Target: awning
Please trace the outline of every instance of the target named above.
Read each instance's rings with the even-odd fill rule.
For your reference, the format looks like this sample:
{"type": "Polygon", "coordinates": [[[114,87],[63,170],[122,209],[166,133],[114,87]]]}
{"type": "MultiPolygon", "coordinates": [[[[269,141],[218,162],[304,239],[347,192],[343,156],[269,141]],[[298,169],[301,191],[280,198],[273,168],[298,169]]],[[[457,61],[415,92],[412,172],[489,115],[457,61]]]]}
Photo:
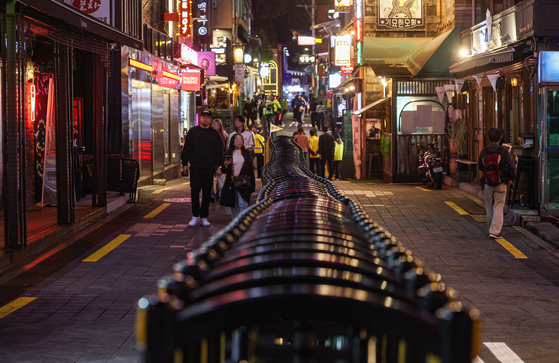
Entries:
{"type": "Polygon", "coordinates": [[[493,63],[505,63],[512,62],[514,57],[514,48],[507,50],[484,54],[473,56],[469,58],[451,65],[449,69],[451,73],[456,73],[461,72],[478,67],[493,63]]]}
{"type": "Polygon", "coordinates": [[[229,87],[229,83],[221,83],[223,84],[218,84],[210,85],[206,86],[206,89],[214,89],[224,87],[229,87]]]}
{"type": "Polygon", "coordinates": [[[215,82],[222,82],[227,81],[230,79],[227,77],[221,76],[215,75],[217,76],[209,76],[207,77],[210,81],[215,82]]]}
{"type": "Polygon", "coordinates": [[[364,107],[359,110],[353,112],[354,115],[359,115],[374,107],[382,104],[386,102],[391,99],[389,97],[385,97],[385,98],[380,99],[364,107]]]}
{"type": "Polygon", "coordinates": [[[90,33],[101,37],[105,39],[122,45],[126,45],[136,49],[143,49],[143,41],[135,38],[117,29],[62,2],[56,1],[34,0],[20,0],[21,3],[36,9],[49,15],[90,33]]]}
{"type": "Polygon", "coordinates": [[[403,76],[408,77],[412,76],[425,78],[434,77],[450,77],[448,67],[458,60],[459,41],[460,35],[459,29],[456,28],[434,38],[419,37],[415,38],[390,38],[364,37],[364,44],[363,57],[365,64],[371,66],[377,76],[394,77],[403,76]]]}

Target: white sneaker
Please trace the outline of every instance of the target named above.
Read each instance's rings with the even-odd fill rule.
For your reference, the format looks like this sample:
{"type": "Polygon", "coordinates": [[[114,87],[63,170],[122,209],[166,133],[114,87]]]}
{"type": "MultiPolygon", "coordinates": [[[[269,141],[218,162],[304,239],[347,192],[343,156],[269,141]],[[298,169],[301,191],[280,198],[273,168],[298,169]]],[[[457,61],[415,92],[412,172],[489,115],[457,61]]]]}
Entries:
{"type": "Polygon", "coordinates": [[[211,226],[210,222],[206,219],[208,218],[201,218],[202,225],[206,227],[207,227],[211,226]]]}
{"type": "Polygon", "coordinates": [[[189,223],[189,226],[194,227],[198,225],[199,225],[200,221],[200,217],[196,217],[194,215],[189,223]]]}

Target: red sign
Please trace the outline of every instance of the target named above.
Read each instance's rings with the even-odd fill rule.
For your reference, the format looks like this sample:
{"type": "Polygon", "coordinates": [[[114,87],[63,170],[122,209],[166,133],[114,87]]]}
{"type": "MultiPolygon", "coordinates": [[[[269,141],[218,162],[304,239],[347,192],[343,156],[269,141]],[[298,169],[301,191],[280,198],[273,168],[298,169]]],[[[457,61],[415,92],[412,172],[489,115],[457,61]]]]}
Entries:
{"type": "Polygon", "coordinates": [[[202,77],[200,70],[183,70],[181,74],[181,90],[195,92],[200,90],[201,83],[202,77]]]}
{"type": "Polygon", "coordinates": [[[178,31],[179,36],[186,37],[191,36],[191,29],[192,25],[191,23],[192,19],[191,12],[192,12],[191,5],[191,0],[178,0],[178,12],[179,16],[178,31]]]}
{"type": "Polygon", "coordinates": [[[73,7],[79,10],[88,14],[91,14],[97,11],[101,6],[101,0],[74,0],[72,6],[73,4],[73,7]]]}
{"type": "Polygon", "coordinates": [[[344,76],[348,76],[352,74],[354,69],[354,60],[351,60],[351,65],[349,66],[340,66],[341,71],[341,75],[344,76]]]}

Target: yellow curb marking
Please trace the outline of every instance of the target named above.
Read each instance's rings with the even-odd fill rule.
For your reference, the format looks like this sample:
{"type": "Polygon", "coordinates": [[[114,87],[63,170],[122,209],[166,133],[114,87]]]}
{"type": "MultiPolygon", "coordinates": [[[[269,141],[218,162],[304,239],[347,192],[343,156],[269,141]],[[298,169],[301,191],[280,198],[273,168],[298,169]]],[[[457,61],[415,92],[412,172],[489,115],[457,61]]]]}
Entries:
{"type": "Polygon", "coordinates": [[[526,255],[525,255],[505,239],[503,238],[499,238],[501,239],[495,239],[496,243],[497,242],[513,255],[515,258],[520,259],[528,259],[526,255]]]}
{"type": "Polygon", "coordinates": [[[184,182],[186,183],[182,183],[182,185],[187,185],[191,183],[189,182],[184,182]]]}
{"type": "Polygon", "coordinates": [[[470,215],[470,214],[460,207],[453,202],[447,202],[449,201],[445,202],[445,203],[461,215],[470,215]]]}
{"type": "Polygon", "coordinates": [[[421,191],[431,192],[431,190],[421,187],[415,187],[418,189],[423,190],[421,191]]]}
{"type": "Polygon", "coordinates": [[[160,189],[153,192],[150,194],[159,194],[164,191],[169,189],[168,187],[166,188],[160,189]]]}
{"type": "Polygon", "coordinates": [[[3,318],[8,315],[22,307],[33,301],[38,298],[34,297],[22,297],[15,300],[0,308],[0,319],[3,318]]]}
{"type": "Polygon", "coordinates": [[[163,204],[156,208],[145,216],[142,218],[153,218],[162,211],[170,205],[172,204],[170,203],[163,203],[163,204]]]}
{"type": "Polygon", "coordinates": [[[126,234],[127,235],[123,234],[117,237],[96,252],[91,255],[82,261],[85,262],[96,262],[113,250],[131,236],[132,235],[126,234]]]}

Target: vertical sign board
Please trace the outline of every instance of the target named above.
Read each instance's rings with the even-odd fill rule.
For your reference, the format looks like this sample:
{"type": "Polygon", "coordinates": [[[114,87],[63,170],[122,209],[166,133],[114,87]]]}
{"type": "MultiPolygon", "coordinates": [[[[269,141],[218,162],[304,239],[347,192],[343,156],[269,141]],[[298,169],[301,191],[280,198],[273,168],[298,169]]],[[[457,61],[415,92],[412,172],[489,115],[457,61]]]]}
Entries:
{"type": "Polygon", "coordinates": [[[205,71],[205,76],[215,76],[216,74],[216,59],[215,54],[212,50],[208,52],[197,52],[198,62],[197,64],[205,71]]]}
{"type": "Polygon", "coordinates": [[[192,13],[191,4],[191,0],[178,0],[178,8],[177,6],[179,18],[178,29],[178,35],[182,37],[187,37],[191,36],[191,11],[192,13]]]}
{"type": "Polygon", "coordinates": [[[244,76],[245,66],[242,64],[235,64],[235,82],[244,82],[244,76]]]}
{"type": "Polygon", "coordinates": [[[113,0],[64,0],[64,2],[85,13],[109,25],[114,26],[114,18],[110,15],[114,13],[114,7],[113,0]]]}
{"type": "Polygon", "coordinates": [[[211,17],[210,14],[212,6],[211,5],[210,0],[192,0],[192,12],[193,24],[193,28],[194,44],[212,44],[212,38],[210,21],[211,17]]]}
{"type": "Polygon", "coordinates": [[[378,0],[377,2],[378,6],[377,11],[378,16],[377,25],[379,29],[394,30],[400,31],[419,30],[425,29],[425,23],[424,0],[378,0]]]}
{"type": "Polygon", "coordinates": [[[346,66],[350,65],[351,61],[351,38],[348,34],[347,36],[337,36],[335,42],[335,66],[346,66]]]}

